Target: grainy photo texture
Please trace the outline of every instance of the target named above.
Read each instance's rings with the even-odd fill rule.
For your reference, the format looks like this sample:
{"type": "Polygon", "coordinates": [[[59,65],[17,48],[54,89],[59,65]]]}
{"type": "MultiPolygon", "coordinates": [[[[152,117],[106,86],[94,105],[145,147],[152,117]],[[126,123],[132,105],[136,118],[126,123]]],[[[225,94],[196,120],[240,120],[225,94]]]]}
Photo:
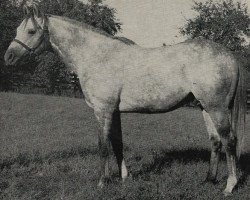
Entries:
{"type": "Polygon", "coordinates": [[[6,0],[0,2],[0,157],[0,199],[9,200],[60,200],[88,200],[105,199],[109,200],[204,199],[250,199],[250,119],[248,113],[250,106],[250,20],[249,1],[239,0],[74,0],[6,0]]]}

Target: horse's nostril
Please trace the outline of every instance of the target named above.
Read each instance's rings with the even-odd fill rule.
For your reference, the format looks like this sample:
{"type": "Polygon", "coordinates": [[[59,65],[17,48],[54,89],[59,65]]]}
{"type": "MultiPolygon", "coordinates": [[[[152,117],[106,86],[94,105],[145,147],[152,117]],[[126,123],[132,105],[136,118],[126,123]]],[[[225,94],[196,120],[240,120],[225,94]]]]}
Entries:
{"type": "Polygon", "coordinates": [[[7,65],[12,64],[13,60],[14,62],[15,56],[14,52],[10,51],[6,53],[5,56],[5,61],[7,65]]]}
{"type": "Polygon", "coordinates": [[[14,57],[14,53],[10,52],[7,59],[8,59],[9,62],[13,61],[14,57]]]}

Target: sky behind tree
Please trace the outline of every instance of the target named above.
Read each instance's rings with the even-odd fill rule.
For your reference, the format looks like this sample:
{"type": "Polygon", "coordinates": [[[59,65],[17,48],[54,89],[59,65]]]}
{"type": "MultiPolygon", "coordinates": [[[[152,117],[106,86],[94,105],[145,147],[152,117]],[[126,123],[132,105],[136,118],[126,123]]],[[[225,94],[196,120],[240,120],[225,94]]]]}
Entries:
{"type": "MultiPolygon", "coordinates": [[[[193,4],[193,0],[104,0],[104,4],[106,4],[116,9],[117,11],[117,18],[123,23],[122,29],[122,33],[118,34],[133,40],[140,45],[146,47],[153,47],[162,46],[163,43],[167,44],[174,44],[185,40],[186,38],[179,34],[179,28],[183,26],[187,22],[185,20],[195,16],[196,14],[191,8],[193,4]]],[[[250,9],[250,0],[238,0],[248,4],[250,9]]],[[[200,1],[206,1],[204,0],[197,0],[200,1]]]]}

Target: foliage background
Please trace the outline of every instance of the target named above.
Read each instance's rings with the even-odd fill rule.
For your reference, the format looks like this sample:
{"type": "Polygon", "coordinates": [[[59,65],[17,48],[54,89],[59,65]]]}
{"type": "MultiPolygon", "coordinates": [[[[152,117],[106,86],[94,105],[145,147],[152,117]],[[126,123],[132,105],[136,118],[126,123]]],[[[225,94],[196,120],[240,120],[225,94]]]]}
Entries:
{"type": "Polygon", "coordinates": [[[186,25],[179,30],[184,35],[185,35],[192,39],[200,37],[214,41],[223,45],[228,48],[232,51],[236,52],[240,52],[244,57],[248,57],[248,49],[242,45],[243,39],[239,38],[239,31],[248,32],[248,26],[250,23],[250,19],[248,14],[247,5],[243,3],[236,1],[230,0],[218,1],[208,0],[204,2],[194,2],[192,9],[198,13],[197,17],[193,19],[188,19],[186,25]]]}

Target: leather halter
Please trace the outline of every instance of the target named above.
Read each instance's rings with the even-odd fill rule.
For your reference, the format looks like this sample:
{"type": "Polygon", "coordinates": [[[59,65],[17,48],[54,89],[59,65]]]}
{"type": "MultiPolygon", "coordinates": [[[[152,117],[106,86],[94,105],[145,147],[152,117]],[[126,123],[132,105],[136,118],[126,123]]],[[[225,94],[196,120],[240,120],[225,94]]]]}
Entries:
{"type": "Polygon", "coordinates": [[[49,35],[49,33],[47,25],[44,25],[46,26],[42,29],[40,26],[39,28],[43,30],[43,34],[41,39],[39,43],[35,46],[32,48],[27,45],[21,41],[17,39],[13,39],[13,41],[19,44],[23,47],[28,51],[30,56],[34,55],[37,48],[39,48],[42,43],[44,42],[46,43],[45,45],[47,46],[49,35]]]}

